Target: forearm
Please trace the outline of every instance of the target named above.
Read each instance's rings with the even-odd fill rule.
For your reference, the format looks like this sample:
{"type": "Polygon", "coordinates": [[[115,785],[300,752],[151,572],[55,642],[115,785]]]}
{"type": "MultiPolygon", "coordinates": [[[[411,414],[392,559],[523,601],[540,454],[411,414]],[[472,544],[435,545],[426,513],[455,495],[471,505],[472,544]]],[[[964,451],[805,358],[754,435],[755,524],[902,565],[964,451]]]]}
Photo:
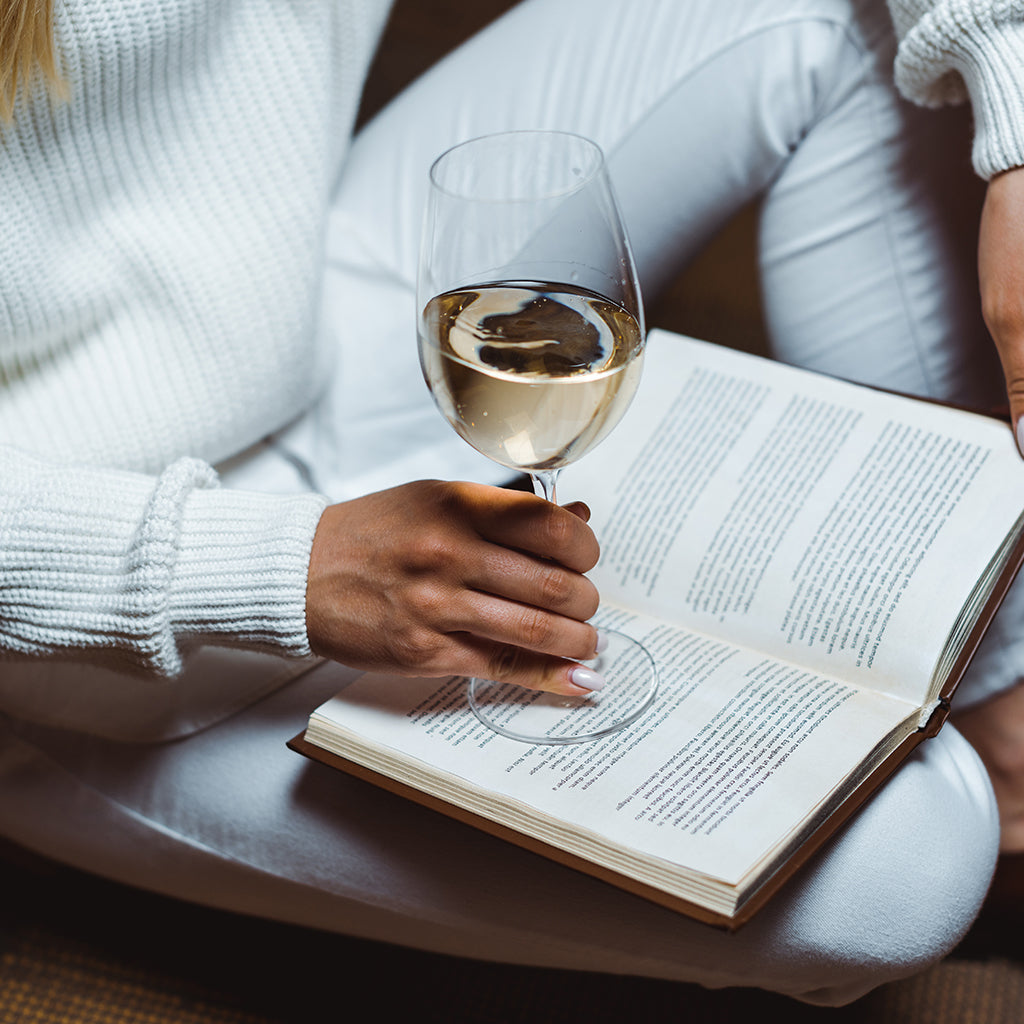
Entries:
{"type": "Polygon", "coordinates": [[[220,489],[212,470],[196,460],[180,460],[159,477],[46,463],[0,447],[0,655],[91,660],[160,676],[174,676],[180,669],[183,648],[204,643],[229,644],[299,656],[309,653],[305,629],[305,586],[312,538],[325,502],[314,494],[286,498],[220,489]]]}

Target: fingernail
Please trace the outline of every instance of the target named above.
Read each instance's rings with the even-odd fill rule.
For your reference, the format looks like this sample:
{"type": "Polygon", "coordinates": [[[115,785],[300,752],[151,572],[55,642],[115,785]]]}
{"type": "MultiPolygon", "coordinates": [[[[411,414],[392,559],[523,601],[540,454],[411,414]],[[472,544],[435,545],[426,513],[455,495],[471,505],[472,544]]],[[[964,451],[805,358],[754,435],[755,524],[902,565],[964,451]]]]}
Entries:
{"type": "Polygon", "coordinates": [[[598,673],[585,667],[579,666],[574,669],[570,675],[570,679],[573,684],[583,689],[593,691],[597,691],[601,689],[605,686],[605,679],[598,673]]]}
{"type": "Polygon", "coordinates": [[[595,651],[599,654],[605,650],[608,647],[609,639],[606,633],[598,630],[595,651]]]}
{"type": "Polygon", "coordinates": [[[1021,454],[1024,455],[1024,417],[1021,417],[1017,422],[1015,432],[1018,449],[1021,454]]]}

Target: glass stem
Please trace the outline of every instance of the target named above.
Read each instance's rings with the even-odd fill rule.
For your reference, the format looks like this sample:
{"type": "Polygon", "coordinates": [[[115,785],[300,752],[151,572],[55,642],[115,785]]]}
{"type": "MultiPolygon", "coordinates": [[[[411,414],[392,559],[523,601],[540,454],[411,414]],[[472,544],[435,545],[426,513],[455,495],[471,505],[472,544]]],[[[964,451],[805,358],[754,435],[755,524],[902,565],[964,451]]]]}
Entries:
{"type": "Polygon", "coordinates": [[[534,490],[536,494],[552,503],[557,504],[556,493],[556,483],[561,469],[539,470],[531,473],[534,490]]]}

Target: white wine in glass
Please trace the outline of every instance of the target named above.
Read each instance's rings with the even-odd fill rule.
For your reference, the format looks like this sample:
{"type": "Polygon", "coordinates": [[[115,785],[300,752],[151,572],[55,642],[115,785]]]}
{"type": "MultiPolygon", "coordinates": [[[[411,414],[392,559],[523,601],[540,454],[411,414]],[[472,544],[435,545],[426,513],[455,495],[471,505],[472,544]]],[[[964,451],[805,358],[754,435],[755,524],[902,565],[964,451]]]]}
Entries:
{"type": "MultiPolygon", "coordinates": [[[[539,495],[555,502],[558,471],[595,447],[617,423],[633,398],[641,372],[645,338],[639,289],[632,257],[599,146],[570,133],[523,131],[487,136],[458,145],[440,156],[431,169],[417,290],[419,351],[424,377],[441,412],[468,443],[498,464],[530,474],[539,495]]],[[[469,680],[469,703],[477,717],[502,735],[532,743],[566,743],[598,738],[632,723],[652,705],[657,689],[657,672],[652,657],[635,638],[605,628],[608,645],[590,665],[605,677],[607,686],[584,697],[569,697],[481,679],[469,680]]]]}

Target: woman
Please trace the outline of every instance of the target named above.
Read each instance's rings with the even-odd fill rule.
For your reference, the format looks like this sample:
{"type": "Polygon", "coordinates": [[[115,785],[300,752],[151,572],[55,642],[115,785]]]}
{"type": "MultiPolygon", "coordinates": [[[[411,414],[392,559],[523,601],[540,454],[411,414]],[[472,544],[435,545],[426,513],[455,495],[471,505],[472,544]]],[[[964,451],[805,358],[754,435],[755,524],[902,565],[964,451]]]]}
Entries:
{"type": "MultiPolygon", "coordinates": [[[[511,127],[560,127],[592,136],[606,148],[648,296],[662,286],[744,201],[764,195],[760,258],[773,344],[780,358],[898,388],[969,400],[990,400],[1000,385],[948,199],[962,194],[966,164],[945,175],[962,124],[899,101],[891,83],[896,44],[886,7],[875,0],[655,1],[533,0],[520,5],[402,95],[347,148],[359,87],[386,10],[371,0],[288,7],[279,4],[68,0],[52,26],[68,97],[53,102],[36,80],[19,92],[0,154],[3,284],[0,516],[5,651],[0,816],[5,833],[32,847],[121,880],[227,908],[465,955],[772,989],[812,1002],[840,1003],[936,960],[962,936],[983,898],[1000,840],[996,808],[982,764],[952,727],[930,742],[777,900],[735,936],[718,933],[305,764],[282,746],[326,693],[301,671],[316,652],[352,666],[439,673],[490,670],[549,689],[601,683],[574,670],[598,642],[587,622],[598,597],[583,576],[598,555],[582,509],[550,513],[530,497],[472,485],[388,484],[428,474],[494,480],[432,411],[412,353],[412,278],[426,168],[435,155],[461,138],[511,127]],[[494,877],[516,879],[512,906],[494,877]]],[[[984,178],[1024,162],[1011,114],[1022,85],[1004,59],[1023,17],[1016,4],[971,14],[948,2],[896,4],[901,83],[925,103],[950,97],[965,73],[976,113],[975,166],[984,178]]],[[[1016,408],[1011,295],[999,249],[1016,244],[997,208],[1019,176],[1007,172],[990,185],[982,261],[994,324],[1016,408]]],[[[961,692],[975,703],[1012,686],[1017,609],[1012,601],[961,692]]]]}

